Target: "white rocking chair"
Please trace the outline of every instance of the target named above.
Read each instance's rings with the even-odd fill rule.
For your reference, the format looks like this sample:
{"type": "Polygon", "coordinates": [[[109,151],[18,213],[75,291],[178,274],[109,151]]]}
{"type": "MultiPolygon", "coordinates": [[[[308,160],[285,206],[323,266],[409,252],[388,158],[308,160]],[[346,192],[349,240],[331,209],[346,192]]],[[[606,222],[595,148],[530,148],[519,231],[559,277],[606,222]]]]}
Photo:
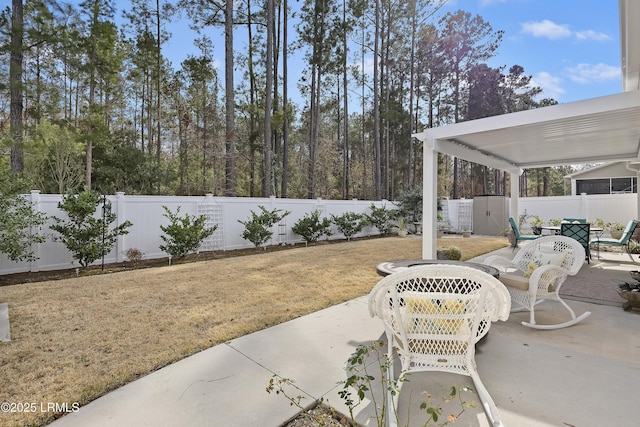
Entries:
{"type": "Polygon", "coordinates": [[[588,311],[577,317],[575,313],[561,298],[559,292],[562,284],[569,275],[575,275],[584,264],[585,256],[585,251],[581,243],[572,238],[558,235],[553,235],[540,238],[528,243],[522,247],[512,260],[496,255],[487,257],[483,262],[500,270],[500,281],[505,284],[511,295],[512,303],[517,303],[520,307],[513,308],[511,312],[530,311],[530,321],[521,324],[532,328],[549,330],[562,328],[574,325],[590,315],[588,311]],[[548,325],[540,325],[535,322],[535,306],[544,300],[552,300],[560,302],[569,312],[572,319],[563,323],[548,325]]]}
{"type": "MultiPolygon", "coordinates": [[[[388,343],[388,358],[392,361],[394,347],[400,359],[403,374],[412,371],[441,371],[471,376],[488,420],[495,426],[502,426],[495,404],[482,382],[476,369],[475,358],[475,343],[486,334],[493,321],[505,320],[509,317],[510,299],[508,291],[499,280],[484,272],[465,266],[435,264],[424,266],[417,266],[385,277],[372,290],[369,297],[369,314],[383,319],[388,343]]],[[[389,389],[387,401],[397,407],[398,393],[394,397],[389,389]]],[[[393,411],[389,409],[387,425],[394,426],[393,411]]],[[[388,372],[390,381],[395,380],[392,363],[388,372]]]]}

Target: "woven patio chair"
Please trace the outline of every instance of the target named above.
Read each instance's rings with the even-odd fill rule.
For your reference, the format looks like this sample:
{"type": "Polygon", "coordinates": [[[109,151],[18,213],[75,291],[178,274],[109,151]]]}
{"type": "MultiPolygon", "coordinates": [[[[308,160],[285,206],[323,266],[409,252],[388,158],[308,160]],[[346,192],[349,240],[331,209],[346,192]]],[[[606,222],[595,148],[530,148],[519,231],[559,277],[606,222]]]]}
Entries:
{"type": "Polygon", "coordinates": [[[523,234],[521,233],[517,224],[513,217],[510,217],[509,220],[510,225],[512,229],[516,240],[515,239],[515,244],[513,245],[513,249],[515,252],[515,249],[518,245],[519,240],[520,241],[529,241],[534,240],[540,237],[540,235],[529,235],[523,234]]]}
{"type": "Polygon", "coordinates": [[[590,315],[588,311],[577,317],[575,313],[562,299],[559,293],[561,286],[568,276],[577,274],[584,263],[585,251],[581,243],[572,238],[558,235],[551,235],[542,237],[523,246],[512,260],[497,255],[489,256],[484,260],[484,264],[500,269],[500,281],[505,284],[511,296],[512,304],[518,304],[511,312],[530,311],[530,322],[521,322],[525,326],[538,329],[557,329],[566,327],[576,324],[590,315]],[[569,312],[572,319],[563,323],[548,325],[540,325],[535,322],[535,306],[545,300],[559,301],[569,312]]]}
{"type": "MultiPolygon", "coordinates": [[[[383,319],[388,343],[388,358],[392,361],[394,348],[400,359],[402,374],[420,371],[440,371],[471,376],[487,417],[494,426],[502,426],[495,404],[482,382],[476,369],[475,358],[475,345],[488,331],[492,322],[509,318],[510,298],[507,289],[495,278],[489,274],[466,266],[436,264],[415,267],[387,276],[376,285],[369,295],[369,314],[383,319]]],[[[393,396],[390,389],[386,400],[397,408],[398,393],[393,396]]],[[[387,425],[395,427],[396,423],[392,418],[394,410],[387,410],[389,418],[387,425]]],[[[393,362],[388,372],[390,382],[395,380],[393,362]]]]}
{"type": "Polygon", "coordinates": [[[594,238],[590,242],[591,245],[596,244],[598,256],[599,258],[600,244],[602,244],[624,247],[626,252],[630,258],[632,262],[635,262],[631,253],[630,248],[631,237],[632,237],[636,229],[638,222],[634,220],[630,220],[624,230],[622,236],[618,239],[598,237],[594,238]]]}

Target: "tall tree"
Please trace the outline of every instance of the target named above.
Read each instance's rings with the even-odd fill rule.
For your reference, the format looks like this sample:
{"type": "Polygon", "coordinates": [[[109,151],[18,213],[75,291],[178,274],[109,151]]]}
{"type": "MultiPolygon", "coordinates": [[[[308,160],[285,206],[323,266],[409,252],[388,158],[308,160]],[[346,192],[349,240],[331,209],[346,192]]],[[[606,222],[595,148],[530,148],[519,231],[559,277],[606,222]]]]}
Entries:
{"type": "Polygon", "coordinates": [[[23,67],[23,5],[22,0],[12,0],[11,29],[10,52],[10,70],[9,74],[10,90],[10,132],[12,137],[11,154],[11,171],[15,174],[21,174],[24,168],[23,129],[22,117],[23,113],[23,83],[22,79],[23,67]]]}
{"type": "Polygon", "coordinates": [[[282,160],[281,196],[283,198],[287,198],[289,168],[289,120],[288,79],[288,18],[289,12],[287,0],[283,0],[284,17],[283,30],[283,41],[282,45],[283,53],[283,61],[282,65],[283,73],[283,85],[282,94],[283,102],[282,106],[283,114],[282,133],[283,137],[282,160]]]}
{"type": "Polygon", "coordinates": [[[227,1],[225,7],[225,112],[225,196],[235,196],[235,98],[234,71],[233,34],[233,1],[227,1]]]}
{"type": "MultiPolygon", "coordinates": [[[[465,91],[468,74],[473,67],[493,56],[502,38],[503,31],[494,32],[490,24],[479,15],[473,16],[469,13],[459,10],[454,13],[449,13],[440,20],[444,56],[449,76],[450,74],[451,98],[450,103],[453,109],[452,121],[457,122],[461,121],[465,118],[462,113],[465,109],[463,104],[467,97],[465,91]]],[[[453,194],[454,198],[458,198],[458,159],[454,158],[454,173],[453,194]]]]}
{"type": "Polygon", "coordinates": [[[267,0],[266,5],[266,30],[267,30],[265,63],[266,73],[265,98],[264,145],[264,174],[263,197],[269,197],[272,193],[272,156],[271,149],[272,143],[271,139],[272,133],[271,125],[272,121],[272,108],[274,80],[273,75],[273,56],[274,34],[274,11],[275,7],[274,0],[267,0]]]}

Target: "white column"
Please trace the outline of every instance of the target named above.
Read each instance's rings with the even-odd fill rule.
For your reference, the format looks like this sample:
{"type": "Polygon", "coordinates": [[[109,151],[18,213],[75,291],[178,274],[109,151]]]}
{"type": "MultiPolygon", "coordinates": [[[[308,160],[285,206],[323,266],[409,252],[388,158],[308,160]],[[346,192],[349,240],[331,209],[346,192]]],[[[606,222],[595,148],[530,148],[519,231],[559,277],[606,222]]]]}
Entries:
{"type": "Polygon", "coordinates": [[[589,218],[588,211],[588,204],[587,193],[581,193],[580,196],[580,208],[581,216],[579,217],[587,219],[589,218]]]}
{"type": "Polygon", "coordinates": [[[422,259],[437,259],[437,189],[438,167],[437,169],[438,154],[433,148],[433,140],[424,141],[423,156],[423,217],[422,221],[423,225],[423,232],[422,259]]]}
{"type": "Polygon", "coordinates": [[[520,188],[519,185],[519,173],[510,172],[510,190],[511,194],[510,205],[510,216],[514,218],[518,225],[519,217],[518,207],[519,193],[520,188]]]}

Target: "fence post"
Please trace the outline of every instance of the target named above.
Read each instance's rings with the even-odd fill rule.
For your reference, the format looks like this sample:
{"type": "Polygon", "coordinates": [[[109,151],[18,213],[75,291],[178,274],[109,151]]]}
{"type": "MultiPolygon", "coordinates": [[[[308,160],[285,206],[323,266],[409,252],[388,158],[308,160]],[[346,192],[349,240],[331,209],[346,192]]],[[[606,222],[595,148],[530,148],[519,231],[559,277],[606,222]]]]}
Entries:
{"type": "MultiPolygon", "coordinates": [[[[41,245],[40,243],[36,243],[33,249],[35,260],[30,262],[29,271],[32,272],[39,272],[40,264],[40,253],[41,245]]],[[[40,190],[30,190],[30,201],[34,212],[40,212],[40,190]]],[[[39,235],[42,233],[40,227],[36,230],[30,230],[30,232],[39,235]]]]}
{"type": "Polygon", "coordinates": [[[584,193],[584,192],[580,194],[580,199],[581,217],[587,219],[589,218],[588,213],[588,204],[587,193],[584,193]]]}
{"type": "MultiPolygon", "coordinates": [[[[125,220],[125,192],[116,192],[116,226],[121,225],[125,220]]],[[[116,242],[116,258],[117,262],[124,262],[124,255],[126,250],[125,245],[125,235],[118,235],[116,242]]]]}

